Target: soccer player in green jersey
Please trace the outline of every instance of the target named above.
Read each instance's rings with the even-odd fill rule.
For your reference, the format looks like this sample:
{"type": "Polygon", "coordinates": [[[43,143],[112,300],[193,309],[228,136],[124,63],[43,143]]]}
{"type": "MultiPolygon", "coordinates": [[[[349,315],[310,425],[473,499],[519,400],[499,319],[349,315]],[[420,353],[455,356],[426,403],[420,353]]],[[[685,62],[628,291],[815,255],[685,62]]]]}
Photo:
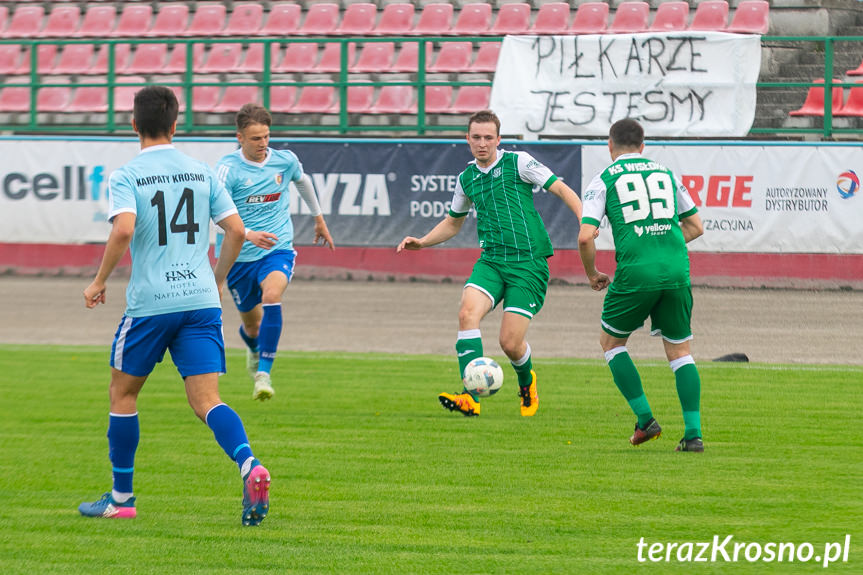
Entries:
{"type": "Polygon", "coordinates": [[[703,451],[700,415],[700,378],[690,351],[692,297],[686,244],[703,234],[702,223],[689,193],[667,168],[641,155],[644,147],[644,133],[640,123],[624,118],[610,127],[609,146],[612,163],[592,180],[583,193],[584,213],[579,234],[579,249],[586,274],[593,289],[598,291],[608,287],[602,311],[600,343],[616,384],[638,418],[630,443],[637,445],[660,436],[661,428],[654,418],[643,389],[639,374],[627,351],[626,344],[631,333],[642,326],[647,317],[651,319],[651,333],[662,337],[667,358],[674,373],[685,425],[684,437],[677,446],[676,451],[703,451]],[[604,215],[608,218],[614,237],[617,267],[613,282],[595,267],[595,233],[604,215]]]}
{"type": "MultiPolygon", "coordinates": [[[[530,321],[543,305],[549,278],[547,258],[553,255],[551,241],[533,202],[533,187],[541,187],[559,197],[577,218],[581,218],[581,202],[576,193],[546,167],[527,153],[500,150],[500,121],[491,110],[475,112],[469,119],[467,141],[474,159],[459,176],[451,207],[446,217],[422,238],[404,237],[396,250],[417,250],[445,242],[459,232],[472,205],[476,209],[478,238],[482,253],[465,285],[458,317],[459,327],[456,348],[461,376],[470,361],[484,355],[480,329],[481,319],[503,300],[503,316],[499,337],[501,348],[510,360],[518,378],[521,416],[533,416],[539,408],[535,373],[532,368],[531,349],[525,338],[530,321]]],[[[471,416],[480,415],[479,397],[464,390],[456,394],[442,393],[438,398],[445,408],[471,416]]]]}

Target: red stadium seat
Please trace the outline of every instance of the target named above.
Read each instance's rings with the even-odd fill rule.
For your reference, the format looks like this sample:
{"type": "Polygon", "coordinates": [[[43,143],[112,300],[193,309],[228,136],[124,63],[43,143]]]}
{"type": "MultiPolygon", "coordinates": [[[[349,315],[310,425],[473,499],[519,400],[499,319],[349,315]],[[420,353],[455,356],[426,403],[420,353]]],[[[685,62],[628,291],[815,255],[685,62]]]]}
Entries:
{"type": "Polygon", "coordinates": [[[530,23],[531,9],[529,4],[525,3],[515,3],[511,4],[504,4],[498,11],[497,17],[493,25],[487,33],[490,35],[500,36],[526,34],[529,28],[530,23]]]}
{"type": "Polygon", "coordinates": [[[111,36],[115,26],[116,14],[116,8],[112,5],[91,5],[87,10],[80,28],[73,36],[78,37],[107,37],[111,36]]]}
{"type": "Polygon", "coordinates": [[[17,86],[10,83],[5,83],[3,88],[0,91],[0,112],[28,112],[30,109],[30,88],[17,86]]]}
{"type": "Polygon", "coordinates": [[[609,11],[608,4],[601,2],[589,2],[580,5],[573,20],[572,24],[567,31],[569,34],[598,34],[606,32],[609,11]]]}
{"type": "MultiPolygon", "coordinates": [[[[168,57],[168,61],[162,73],[171,74],[180,74],[186,72],[187,64],[187,44],[175,44],[168,57]]],[[[192,45],[193,56],[192,67],[193,71],[200,69],[203,64],[205,53],[205,45],[198,43],[192,45]]]]}
{"type": "Polygon", "coordinates": [[[405,3],[392,3],[385,6],[383,10],[381,18],[378,24],[371,33],[374,35],[387,35],[396,36],[407,35],[410,31],[413,24],[414,13],[415,9],[413,4],[405,3]]]}
{"type": "MultiPolygon", "coordinates": [[[[419,42],[403,42],[401,45],[395,61],[390,71],[393,72],[407,72],[414,73],[418,71],[418,60],[419,42]]],[[[426,42],[426,55],[427,61],[431,61],[432,53],[432,42],[426,42]]]]}
{"type": "Polygon", "coordinates": [[[453,113],[472,113],[479,110],[487,109],[490,101],[491,87],[487,86],[462,86],[456,95],[452,108],[453,113]]]}
{"type": "Polygon", "coordinates": [[[414,96],[412,86],[402,86],[386,85],[382,87],[377,100],[369,111],[374,114],[397,114],[416,113],[416,109],[413,103],[414,96]]]}
{"type": "Polygon", "coordinates": [[[863,75],[863,61],[861,61],[860,65],[855,69],[847,71],[846,74],[850,76],[861,75],[863,75]]]}
{"type": "Polygon", "coordinates": [[[662,3],[658,7],[653,21],[649,29],[652,31],[680,31],[686,29],[689,10],[689,4],[685,1],[672,1],[662,3]]]}
{"type": "MultiPolygon", "coordinates": [[[[264,67],[263,57],[264,55],[264,44],[260,43],[249,44],[249,46],[245,51],[245,57],[240,65],[236,69],[237,72],[246,73],[259,73],[263,71],[264,67]]],[[[270,69],[273,70],[276,66],[280,48],[276,42],[270,45],[271,54],[270,59],[270,69]]]]}
{"type": "Polygon", "coordinates": [[[448,113],[452,102],[453,90],[453,86],[426,86],[425,91],[425,112],[431,114],[444,113],[448,113]]]}
{"type": "MultiPolygon", "coordinates": [[[[40,74],[48,74],[53,70],[58,50],[58,46],[54,44],[42,44],[37,46],[37,72],[40,74]]],[[[23,57],[20,62],[16,74],[30,74],[31,70],[31,55],[29,46],[24,49],[23,57]]]]}
{"type": "MultiPolygon", "coordinates": [[[[220,102],[213,110],[213,112],[220,113],[236,113],[244,105],[248,103],[261,103],[260,88],[256,85],[233,85],[229,84],[226,88],[220,102]]],[[[242,80],[234,80],[233,83],[240,83],[245,82],[242,80]]]]}
{"type": "Polygon", "coordinates": [[[2,44],[0,47],[0,75],[11,75],[17,73],[21,60],[21,54],[22,50],[20,45],[2,44]]]}
{"type": "Polygon", "coordinates": [[[175,37],[182,36],[187,27],[189,10],[187,3],[168,4],[166,3],[160,3],[158,12],[152,28],[149,35],[160,37],[175,37]]]}
{"type": "Polygon", "coordinates": [[[441,46],[438,56],[434,63],[427,68],[429,72],[436,73],[464,72],[468,70],[471,63],[473,46],[471,42],[444,42],[441,46]]]}
{"type": "Polygon", "coordinates": [[[71,88],[67,87],[45,87],[39,89],[37,95],[37,111],[42,112],[51,113],[64,112],[67,108],[70,102],[71,96],[71,88]]]}
{"type": "Polygon", "coordinates": [[[468,70],[468,72],[486,73],[487,72],[495,72],[501,48],[501,42],[484,42],[480,44],[475,61],[468,70]]]}
{"type": "Polygon", "coordinates": [[[767,34],[769,27],[769,5],[767,1],[763,0],[743,0],[736,7],[731,23],[726,31],[733,33],[756,34],[762,35],[767,34]]]}
{"type": "Polygon", "coordinates": [[[371,33],[374,27],[377,14],[377,8],[375,4],[367,3],[355,3],[347,6],[345,10],[340,24],[332,33],[338,35],[345,35],[356,36],[367,35],[371,33]]]}
{"type": "Polygon", "coordinates": [[[347,89],[347,111],[350,113],[366,113],[371,109],[374,96],[375,87],[369,86],[349,86],[347,89]]]}
{"type": "Polygon", "coordinates": [[[301,8],[299,4],[293,3],[286,3],[284,4],[276,4],[272,6],[268,14],[266,24],[258,31],[258,35],[267,36],[283,37],[295,34],[299,27],[301,16],[301,8]]]}
{"type": "Polygon", "coordinates": [[[288,44],[283,59],[272,70],[273,73],[290,73],[309,72],[313,70],[317,62],[318,56],[318,43],[306,43],[296,42],[288,44]]]}
{"type": "Polygon", "coordinates": [[[113,33],[114,37],[144,37],[149,35],[152,18],[152,6],[143,3],[139,4],[130,3],[125,5],[120,16],[117,26],[113,33]]]}
{"type": "Polygon", "coordinates": [[[491,5],[487,3],[472,3],[463,5],[456,20],[455,24],[449,33],[454,35],[473,36],[487,33],[491,26],[492,16],[491,5]]]}
{"type": "Polygon", "coordinates": [[[332,34],[338,25],[339,21],[340,13],[338,4],[331,3],[311,4],[302,26],[294,33],[298,35],[325,35],[332,34]]]}
{"type": "MultiPolygon", "coordinates": [[[[789,116],[823,116],[825,104],[824,85],[824,80],[820,78],[813,81],[822,87],[813,86],[809,88],[805,101],[801,108],[789,112],[789,116]]],[[[832,90],[832,110],[840,110],[843,106],[843,89],[835,86],[832,90]]],[[[841,82],[841,80],[834,80],[834,82],[841,82]]]]}
{"type": "Polygon", "coordinates": [[[66,112],[88,113],[98,113],[107,111],[107,87],[78,87],[75,91],[69,104],[66,109],[66,112]]]}
{"type": "Polygon", "coordinates": [[[452,4],[446,3],[432,3],[426,5],[422,11],[417,26],[408,33],[412,35],[439,36],[448,33],[451,27],[453,8],[452,4]]]}
{"type": "Polygon", "coordinates": [[[247,36],[256,35],[262,26],[263,20],[263,5],[256,3],[245,3],[241,4],[235,4],[229,19],[227,25],[221,34],[227,36],[247,36]]]}
{"type": "Polygon", "coordinates": [[[293,113],[330,113],[337,112],[336,92],[334,86],[306,86],[302,90],[298,99],[291,111],[293,113]]]}
{"type": "MultiPolygon", "coordinates": [[[[323,73],[335,73],[341,70],[341,42],[329,42],[325,44],[320,60],[315,69],[316,72],[323,73]]],[[[351,42],[348,45],[348,57],[347,62],[349,68],[354,61],[356,48],[355,43],[351,42]]]]}
{"type": "Polygon", "coordinates": [[[729,8],[728,3],[724,0],[704,0],[697,5],[691,24],[690,22],[689,30],[704,31],[724,31],[727,26],[727,21],[729,8]]]}
{"type": "Polygon", "coordinates": [[[238,43],[225,43],[212,45],[208,56],[205,61],[203,66],[195,71],[202,74],[225,73],[235,71],[239,66],[242,56],[242,45],[238,43]]]}
{"type": "Polygon", "coordinates": [[[226,9],[224,4],[209,4],[197,3],[197,7],[190,24],[183,34],[185,36],[210,36],[219,35],[225,27],[226,9]]]}
{"type": "Polygon", "coordinates": [[[114,110],[121,112],[131,112],[133,109],[134,97],[137,92],[142,89],[142,85],[131,86],[125,84],[144,84],[146,81],[144,77],[138,76],[128,76],[117,78],[117,84],[114,89],[114,110]]]}
{"type": "Polygon", "coordinates": [[[365,44],[355,64],[351,67],[350,71],[357,73],[378,73],[389,72],[392,66],[395,53],[395,46],[394,42],[377,42],[365,44]]]}
{"type": "Polygon", "coordinates": [[[568,3],[562,2],[549,2],[541,5],[537,14],[536,19],[533,25],[530,29],[530,34],[562,34],[566,33],[570,15],[570,7],[568,3]]]}
{"type": "Polygon", "coordinates": [[[64,45],[58,61],[51,72],[52,74],[63,75],[68,75],[87,74],[93,62],[95,48],[93,44],[69,44],[64,45]]]}
{"type": "Polygon", "coordinates": [[[270,90],[270,102],[269,111],[275,113],[290,113],[295,105],[297,89],[296,86],[272,86],[270,90]]]}
{"type": "MultiPolygon", "coordinates": [[[[106,75],[108,71],[108,60],[110,48],[109,44],[102,44],[96,54],[96,61],[87,73],[106,75]]],[[[128,65],[131,49],[130,44],[123,43],[114,45],[114,60],[115,70],[124,70],[128,65]]]]}
{"type": "Polygon", "coordinates": [[[40,5],[28,5],[26,6],[20,6],[16,8],[10,20],[9,25],[3,34],[3,38],[25,38],[36,37],[41,30],[44,16],[44,8],[40,5]]]}
{"type": "MultiPolygon", "coordinates": [[[[217,86],[194,86],[192,90],[192,108],[193,112],[213,112],[218,105],[220,98],[221,87],[217,86]]],[[[197,81],[208,81],[210,80],[199,79],[197,81]]]]}
{"type": "Polygon", "coordinates": [[[636,33],[648,30],[648,20],[650,9],[648,2],[636,1],[622,3],[617,6],[612,24],[607,31],[610,33],[636,33]]]}
{"type": "Polygon", "coordinates": [[[850,88],[848,97],[843,106],[838,110],[834,109],[833,114],[835,116],[855,116],[859,117],[863,116],[863,85],[850,88]]]}
{"type": "Polygon", "coordinates": [[[4,5],[0,5],[0,37],[3,37],[3,33],[4,33],[9,20],[8,15],[8,7],[4,5]]]}
{"type": "Polygon", "coordinates": [[[168,49],[166,44],[138,44],[136,49],[129,62],[127,67],[122,70],[123,73],[130,74],[157,74],[163,72],[166,62],[168,49]]]}
{"type": "Polygon", "coordinates": [[[78,27],[80,19],[80,9],[76,6],[68,5],[70,6],[57,6],[53,8],[48,18],[46,25],[38,35],[41,37],[62,37],[73,36],[78,27]]]}

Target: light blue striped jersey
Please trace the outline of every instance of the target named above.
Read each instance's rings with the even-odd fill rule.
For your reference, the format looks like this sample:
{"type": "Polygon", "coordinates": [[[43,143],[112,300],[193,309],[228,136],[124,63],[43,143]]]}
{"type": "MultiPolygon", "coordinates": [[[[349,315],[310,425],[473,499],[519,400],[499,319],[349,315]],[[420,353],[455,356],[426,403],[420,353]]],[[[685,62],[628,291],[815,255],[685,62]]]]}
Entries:
{"type": "Polygon", "coordinates": [[[276,150],[268,147],[266,159],[260,163],[251,161],[244,157],[241,149],[226,155],[218,163],[216,169],[218,177],[230,194],[247,229],[270,232],[278,236],[278,242],[269,250],[258,248],[248,241],[244,243],[237,262],[257,261],[276,250],[292,250],[293,228],[289,210],[289,181],[299,181],[303,174],[302,166],[295,154],[287,150],[276,150]]]}
{"type": "Polygon", "coordinates": [[[183,154],[170,145],[158,145],[144,148],[138,156],[111,174],[109,181],[109,221],[119,214],[126,212],[136,214],[135,232],[131,241],[132,271],[126,294],[127,303],[126,316],[139,317],[206,308],[220,308],[220,300],[209,258],[209,220],[217,222],[237,211],[228,194],[208,165],[183,154]]]}

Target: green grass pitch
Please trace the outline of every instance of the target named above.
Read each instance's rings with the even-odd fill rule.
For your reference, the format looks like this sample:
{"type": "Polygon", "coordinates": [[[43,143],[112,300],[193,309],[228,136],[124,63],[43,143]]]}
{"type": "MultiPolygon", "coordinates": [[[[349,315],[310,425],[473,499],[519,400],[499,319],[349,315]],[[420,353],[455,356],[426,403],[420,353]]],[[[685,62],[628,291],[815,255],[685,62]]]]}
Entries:
{"type": "Polygon", "coordinates": [[[637,361],[655,414],[665,430],[661,439],[636,448],[627,445],[634,419],[601,360],[537,359],[541,408],[535,418],[520,418],[512,369],[505,364],[506,381],[500,393],[484,401],[480,418],[465,418],[441,409],[436,394],[455,390],[456,364],[452,357],[281,353],[274,374],[277,397],[266,405],[253,402],[240,351],[229,351],[229,374],[221,379],[222,398],[242,415],[255,453],[272,472],[271,513],[258,529],[240,526],[240,475],[186,403],[180,379],[170,363],[159,365],[139,398],[141,441],[136,462],[137,519],[129,521],[85,519],[75,508],[111,488],[107,452],[107,348],[1,346],[0,361],[0,573],[395,573],[752,573],[863,572],[863,482],[861,419],[863,368],[851,366],[805,366],[701,364],[705,454],[674,453],[683,428],[671,372],[666,363],[637,361]],[[819,556],[825,543],[852,538],[848,561],[829,565],[796,562],[638,563],[637,542],[709,542],[715,535],[745,542],[810,542],[819,556]]]}

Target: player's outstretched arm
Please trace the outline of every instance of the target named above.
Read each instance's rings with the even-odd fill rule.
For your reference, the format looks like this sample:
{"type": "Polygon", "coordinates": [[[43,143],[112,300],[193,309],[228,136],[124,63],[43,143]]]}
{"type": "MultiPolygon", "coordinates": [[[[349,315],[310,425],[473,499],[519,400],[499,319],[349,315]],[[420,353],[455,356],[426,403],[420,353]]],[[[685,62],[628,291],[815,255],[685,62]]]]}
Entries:
{"type": "Polygon", "coordinates": [[[324,215],[320,214],[315,217],[315,221],[314,232],[315,230],[314,244],[316,244],[320,241],[322,246],[329,247],[333,251],[335,250],[335,246],[323,216],[324,215]]]}
{"type": "Polygon", "coordinates": [[[242,219],[238,214],[234,213],[215,223],[225,231],[224,238],[221,248],[220,254],[214,270],[214,274],[217,286],[220,292],[230,269],[236,260],[241,250],[245,234],[245,228],[242,219]]]}
{"type": "Polygon", "coordinates": [[[95,278],[83,292],[86,308],[93,308],[100,303],[105,303],[106,283],[108,278],[127,251],[134,234],[136,218],[136,214],[129,212],[123,212],[116,215],[113,219],[113,226],[106,244],[103,258],[95,278]]]}
{"type": "Polygon", "coordinates": [[[681,230],[683,233],[684,238],[687,243],[699,237],[703,234],[703,224],[697,212],[691,215],[681,219],[680,222],[681,230]]]}
{"type": "Polygon", "coordinates": [[[576,193],[566,184],[562,180],[558,179],[548,188],[548,191],[558,196],[571,211],[575,214],[577,219],[580,221],[582,216],[582,202],[576,193]]]}
{"type": "Polygon", "coordinates": [[[607,287],[610,283],[609,277],[595,268],[596,250],[594,239],[598,230],[596,226],[582,222],[579,232],[578,242],[580,254],[585,272],[588,279],[593,290],[599,291],[607,287]]]}
{"type": "Polygon", "coordinates": [[[422,238],[416,238],[412,236],[408,236],[403,239],[397,247],[397,253],[403,250],[417,250],[442,243],[457,235],[463,225],[465,217],[455,218],[449,214],[422,238]]]}

